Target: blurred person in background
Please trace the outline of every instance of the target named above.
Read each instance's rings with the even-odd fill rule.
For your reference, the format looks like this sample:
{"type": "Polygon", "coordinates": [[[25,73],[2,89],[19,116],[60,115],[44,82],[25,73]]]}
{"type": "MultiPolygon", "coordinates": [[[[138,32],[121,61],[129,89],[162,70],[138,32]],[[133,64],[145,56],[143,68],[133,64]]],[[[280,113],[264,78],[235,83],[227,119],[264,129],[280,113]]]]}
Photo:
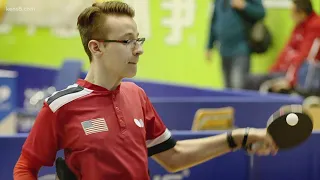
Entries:
{"type": "Polygon", "coordinates": [[[265,10],[261,0],[215,0],[214,7],[209,30],[209,37],[206,52],[206,59],[211,62],[212,58],[212,52],[215,42],[218,42],[220,46],[219,49],[222,61],[222,65],[225,87],[228,88],[237,88],[235,89],[243,88],[245,80],[250,70],[250,61],[251,49],[249,43],[248,30],[248,18],[252,22],[256,22],[264,18],[265,14],[265,10]]]}
{"type": "MultiPolygon", "coordinates": [[[[287,90],[291,89],[295,87],[297,83],[298,72],[301,65],[307,58],[311,49],[312,45],[316,38],[320,38],[320,16],[316,14],[313,8],[312,4],[310,0],[293,0],[291,11],[292,19],[295,24],[295,26],[292,32],[289,40],[280,53],[277,58],[277,59],[270,69],[268,74],[256,75],[250,75],[246,82],[245,89],[259,90],[262,84],[266,82],[270,82],[270,91],[275,92],[279,92],[282,90],[287,90]]],[[[316,54],[316,59],[320,59],[320,53],[316,54]]]]}

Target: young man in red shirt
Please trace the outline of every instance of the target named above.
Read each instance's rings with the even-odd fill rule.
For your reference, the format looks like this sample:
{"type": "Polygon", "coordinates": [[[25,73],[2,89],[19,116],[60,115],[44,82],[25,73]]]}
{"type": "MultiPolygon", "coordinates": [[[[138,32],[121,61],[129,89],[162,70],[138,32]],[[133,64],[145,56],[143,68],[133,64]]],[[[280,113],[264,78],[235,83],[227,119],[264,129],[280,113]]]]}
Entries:
{"type": "Polygon", "coordinates": [[[89,57],[91,64],[85,80],[80,79],[74,84],[61,91],[55,93],[46,99],[32,129],[23,146],[21,155],[14,169],[14,180],[36,180],[39,169],[43,166],[53,166],[57,150],[64,149],[66,164],[78,179],[87,180],[109,179],[126,180],[148,180],[148,156],[152,157],[170,172],[178,171],[198,164],[225,153],[241,148],[241,142],[250,143],[261,141],[267,144],[270,148],[260,149],[256,153],[261,155],[275,153],[277,148],[265,129],[258,129],[252,128],[249,132],[244,129],[237,129],[231,132],[207,138],[179,141],[175,141],[155,110],[145,92],[139,87],[133,83],[121,82],[123,78],[135,76],[140,55],[143,54],[142,45],[145,39],[138,38],[139,34],[134,19],[134,11],[126,3],[109,1],[102,3],[96,3],[84,10],[78,18],[78,27],[84,48],[89,57]]]}
{"type": "MultiPolygon", "coordinates": [[[[274,89],[281,89],[279,88],[288,89],[292,88],[296,85],[298,72],[301,65],[307,58],[310,51],[313,43],[315,39],[320,37],[320,17],[314,12],[312,4],[310,0],[293,0],[292,9],[292,18],[296,25],[293,31],[288,42],[284,47],[278,56],[276,61],[270,69],[269,74],[263,75],[253,75],[248,78],[247,82],[246,89],[258,90],[261,84],[271,79],[278,79],[274,83],[274,89]]],[[[320,59],[320,51],[317,56],[317,59],[320,59]]]]}

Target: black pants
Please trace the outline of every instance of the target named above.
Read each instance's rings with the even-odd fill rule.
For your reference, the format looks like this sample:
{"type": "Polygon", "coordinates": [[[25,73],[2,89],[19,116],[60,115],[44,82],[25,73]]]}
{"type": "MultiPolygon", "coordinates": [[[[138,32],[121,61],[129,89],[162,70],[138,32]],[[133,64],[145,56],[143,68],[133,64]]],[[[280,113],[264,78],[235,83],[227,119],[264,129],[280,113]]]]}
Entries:
{"type": "Polygon", "coordinates": [[[244,86],[245,81],[249,73],[250,67],[250,56],[248,55],[237,55],[239,56],[229,57],[222,57],[222,64],[223,74],[225,86],[227,88],[242,89],[244,86]]]}

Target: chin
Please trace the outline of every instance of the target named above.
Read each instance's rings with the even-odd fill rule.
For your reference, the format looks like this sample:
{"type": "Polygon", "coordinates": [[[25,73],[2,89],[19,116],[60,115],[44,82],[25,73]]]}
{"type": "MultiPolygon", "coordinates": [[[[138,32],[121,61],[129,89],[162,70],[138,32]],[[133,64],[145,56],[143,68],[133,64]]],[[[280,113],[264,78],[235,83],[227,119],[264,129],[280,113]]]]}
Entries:
{"type": "Polygon", "coordinates": [[[124,76],[127,78],[132,78],[136,76],[136,72],[131,72],[133,73],[128,73],[124,76]]]}

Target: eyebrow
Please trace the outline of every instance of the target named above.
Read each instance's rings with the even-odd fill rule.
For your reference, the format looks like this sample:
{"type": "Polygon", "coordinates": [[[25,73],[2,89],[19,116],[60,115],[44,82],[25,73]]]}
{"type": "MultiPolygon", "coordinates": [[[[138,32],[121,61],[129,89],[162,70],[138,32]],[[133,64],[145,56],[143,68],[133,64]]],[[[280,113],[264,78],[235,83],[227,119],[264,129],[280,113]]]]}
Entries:
{"type": "MultiPolygon", "coordinates": [[[[134,34],[130,32],[128,33],[127,33],[121,36],[123,38],[127,36],[131,36],[135,37],[135,34],[134,34]]],[[[139,33],[137,33],[136,36],[137,38],[139,35],[139,33]]]]}

